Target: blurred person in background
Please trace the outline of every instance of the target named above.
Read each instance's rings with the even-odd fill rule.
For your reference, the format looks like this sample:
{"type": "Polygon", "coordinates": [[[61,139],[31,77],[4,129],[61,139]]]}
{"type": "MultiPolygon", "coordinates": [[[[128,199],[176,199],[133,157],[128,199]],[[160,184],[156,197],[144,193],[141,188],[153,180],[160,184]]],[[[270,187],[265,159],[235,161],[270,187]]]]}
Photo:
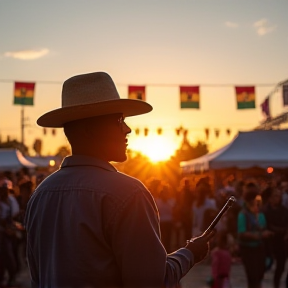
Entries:
{"type": "Polygon", "coordinates": [[[0,187],[0,285],[5,285],[9,287],[13,287],[16,283],[17,265],[14,248],[14,244],[15,230],[13,224],[12,211],[11,204],[9,198],[9,191],[7,185],[3,184],[0,187]],[[7,283],[4,284],[5,276],[6,271],[8,275],[7,283]]]}
{"type": "Polygon", "coordinates": [[[209,225],[216,215],[219,209],[217,207],[215,199],[212,196],[212,192],[210,184],[200,179],[196,185],[195,194],[195,198],[192,209],[193,213],[193,223],[192,230],[194,236],[199,235],[207,229],[209,225]]]}
{"type": "MultiPolygon", "coordinates": [[[[18,203],[19,201],[20,209],[20,213],[22,217],[23,218],[27,207],[27,204],[32,193],[33,189],[33,184],[28,170],[23,168],[17,174],[17,183],[16,183],[19,188],[18,203]]],[[[22,223],[23,221],[24,220],[22,218],[22,223]]]]}
{"type": "Polygon", "coordinates": [[[282,194],[275,186],[274,188],[270,187],[267,190],[268,203],[264,210],[265,215],[267,223],[267,228],[275,234],[269,239],[269,247],[273,257],[276,262],[276,265],[273,280],[274,288],[280,288],[280,280],[285,268],[285,264],[287,257],[288,218],[288,210],[282,205],[281,198],[282,194]]]}
{"type": "Polygon", "coordinates": [[[280,186],[279,188],[281,192],[282,205],[287,209],[288,209],[288,176],[287,178],[283,178],[280,182],[280,186]]]}
{"type": "Polygon", "coordinates": [[[160,222],[161,240],[165,248],[168,253],[172,252],[172,242],[174,218],[173,219],[174,215],[173,213],[175,205],[175,199],[171,197],[171,189],[168,183],[166,183],[162,182],[162,188],[157,198],[155,198],[155,201],[159,212],[160,222]]]}
{"type": "MultiPolygon", "coordinates": [[[[188,239],[192,237],[192,221],[193,216],[192,207],[194,200],[194,194],[191,185],[190,179],[185,177],[186,178],[181,179],[179,189],[176,195],[176,202],[174,211],[175,219],[175,227],[178,231],[178,242],[184,241],[180,238],[188,239]]],[[[183,245],[181,244],[179,243],[179,245],[183,245]]]]}
{"type": "Polygon", "coordinates": [[[238,213],[238,235],[241,259],[245,269],[248,284],[248,288],[261,288],[265,271],[266,259],[266,254],[264,240],[273,236],[273,232],[268,230],[265,215],[261,212],[261,203],[259,199],[260,193],[259,189],[255,183],[250,182],[245,185],[243,199],[245,200],[243,209],[238,213]]]}
{"type": "Polygon", "coordinates": [[[212,283],[211,288],[230,288],[230,275],[232,263],[232,257],[230,251],[229,252],[228,236],[226,232],[222,231],[223,232],[217,232],[216,239],[216,246],[211,252],[211,261],[212,279],[212,283]]]}

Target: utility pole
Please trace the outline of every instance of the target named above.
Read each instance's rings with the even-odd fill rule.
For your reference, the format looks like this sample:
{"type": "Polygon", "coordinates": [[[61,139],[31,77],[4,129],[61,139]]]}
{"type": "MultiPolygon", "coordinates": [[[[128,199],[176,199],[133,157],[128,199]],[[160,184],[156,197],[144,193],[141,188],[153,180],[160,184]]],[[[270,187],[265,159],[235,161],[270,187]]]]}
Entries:
{"type": "Polygon", "coordinates": [[[24,105],[22,105],[21,108],[21,142],[24,148],[25,143],[23,142],[25,142],[24,133],[25,124],[24,111],[24,105]]]}

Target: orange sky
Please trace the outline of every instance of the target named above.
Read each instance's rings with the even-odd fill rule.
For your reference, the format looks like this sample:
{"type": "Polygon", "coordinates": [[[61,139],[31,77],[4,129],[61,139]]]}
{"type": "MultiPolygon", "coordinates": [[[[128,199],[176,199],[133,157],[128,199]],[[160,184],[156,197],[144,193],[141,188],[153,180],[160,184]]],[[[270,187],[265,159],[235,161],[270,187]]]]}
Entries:
{"type": "MultiPolygon", "coordinates": [[[[0,2],[0,33],[1,37],[0,58],[0,133],[4,141],[8,135],[20,141],[20,106],[13,105],[13,81],[36,82],[34,107],[25,107],[26,126],[25,133],[25,142],[33,153],[32,146],[36,138],[43,138],[43,154],[53,154],[60,145],[65,145],[66,141],[60,129],[55,137],[49,132],[44,138],[42,129],[35,124],[37,119],[41,114],[61,106],[61,83],[73,75],[95,71],[106,71],[113,77],[121,97],[127,98],[128,85],[145,85],[147,100],[155,109],[147,115],[132,117],[128,121],[132,129],[140,128],[140,134],[146,126],[153,134],[159,126],[163,129],[164,142],[171,142],[171,146],[178,147],[180,139],[176,137],[175,129],[182,126],[189,131],[188,138],[192,142],[205,139],[204,129],[208,127],[211,131],[208,143],[211,151],[220,147],[232,139],[238,132],[253,129],[263,118],[260,108],[260,104],[279,82],[287,79],[288,19],[285,12],[288,8],[288,1],[215,0],[199,1],[150,0],[144,1],[133,0],[115,1],[112,6],[110,1],[47,1],[28,0],[24,2],[4,1],[0,2]],[[179,85],[200,86],[200,109],[179,109],[179,85]],[[237,110],[234,86],[256,86],[256,109],[237,110]],[[220,129],[220,136],[216,139],[214,133],[214,129],[220,129]],[[230,137],[225,133],[226,129],[231,129],[230,137]]],[[[288,109],[282,105],[281,91],[271,94],[272,117],[288,109]]],[[[140,143],[147,141],[132,133],[129,140],[131,149],[140,149],[140,143]]]]}

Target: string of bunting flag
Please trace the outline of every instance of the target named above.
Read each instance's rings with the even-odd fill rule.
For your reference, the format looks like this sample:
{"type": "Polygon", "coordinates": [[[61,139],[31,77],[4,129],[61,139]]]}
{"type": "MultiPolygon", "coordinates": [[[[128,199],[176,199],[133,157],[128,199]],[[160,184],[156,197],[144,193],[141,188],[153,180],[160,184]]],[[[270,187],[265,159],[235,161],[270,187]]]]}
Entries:
{"type": "MultiPolygon", "coordinates": [[[[180,109],[200,109],[200,86],[179,86],[180,104],[180,109]]],[[[256,99],[255,86],[235,86],[235,92],[237,105],[237,109],[256,109],[256,99]]],[[[283,106],[288,106],[288,81],[279,83],[273,91],[269,93],[269,94],[261,104],[260,106],[263,112],[266,117],[271,117],[270,111],[269,100],[271,97],[277,90],[280,85],[282,85],[283,106]]],[[[128,99],[136,99],[146,101],[146,86],[128,86],[128,99]]]]}
{"type": "MultiPolygon", "coordinates": [[[[215,137],[218,138],[220,135],[220,129],[216,128],[215,129],[211,128],[205,128],[204,131],[206,140],[210,140],[209,139],[211,135],[211,132],[215,131],[214,132],[215,137]]],[[[141,129],[139,127],[135,129],[135,133],[137,137],[138,136],[142,134],[144,137],[148,136],[151,131],[152,130],[146,127],[145,127],[141,129]]],[[[182,136],[180,135],[187,136],[188,134],[188,129],[185,128],[181,126],[175,129],[176,136],[182,136]]],[[[225,135],[229,137],[231,134],[231,129],[229,128],[225,129],[224,128],[225,135]]],[[[158,135],[162,135],[163,131],[163,128],[160,127],[156,129],[157,136],[158,135]]]]}
{"type": "MultiPolygon", "coordinates": [[[[179,86],[180,106],[181,109],[200,109],[200,86],[179,86]]],[[[236,97],[237,105],[237,109],[251,109],[256,107],[255,102],[255,86],[235,86],[236,97]]],[[[146,86],[128,86],[128,99],[135,99],[139,100],[146,101],[146,86]]]]}
{"type": "MultiPolygon", "coordinates": [[[[210,128],[205,128],[204,131],[206,140],[209,140],[211,133],[214,130],[214,134],[217,139],[220,135],[220,129],[216,128],[215,129],[210,128]]],[[[151,131],[151,130],[146,127],[141,129],[140,128],[136,128],[135,131],[135,133],[138,137],[142,133],[145,137],[148,136],[151,131]]],[[[188,133],[188,129],[185,128],[181,126],[181,127],[176,128],[175,131],[176,135],[179,136],[183,135],[183,136],[187,137],[188,133]]],[[[159,135],[162,135],[163,131],[164,130],[160,127],[156,129],[156,133],[159,135]]],[[[228,129],[223,129],[225,130],[225,134],[229,137],[231,134],[231,129],[227,128],[228,129]]]]}
{"type": "MultiPolygon", "coordinates": [[[[196,86],[179,86],[179,91],[180,109],[200,109],[201,105],[201,87],[212,87],[213,84],[203,84],[196,86]]],[[[237,106],[237,109],[256,109],[255,99],[256,100],[255,86],[273,86],[270,84],[258,84],[253,86],[234,86],[237,106]]],[[[34,105],[34,98],[36,82],[14,82],[14,105],[34,105]]],[[[274,90],[271,91],[260,106],[264,114],[268,117],[271,117],[270,112],[269,101],[272,95],[282,86],[283,105],[288,106],[288,81],[282,81],[275,86],[274,90]]],[[[128,99],[136,99],[146,101],[146,86],[136,86],[128,85],[128,99]]],[[[46,81],[39,81],[36,83],[41,83],[60,84],[60,82],[46,81]]],[[[215,84],[213,85],[218,87],[231,86],[230,84],[215,84]]],[[[168,86],[164,84],[153,84],[153,86],[168,86]]],[[[8,82],[9,80],[0,79],[0,82],[8,82]]]]}
{"type": "MultiPolygon", "coordinates": [[[[193,86],[179,86],[179,95],[180,109],[200,109],[201,105],[201,87],[209,86],[210,87],[214,85],[211,84],[193,86]]],[[[14,82],[14,105],[27,105],[34,106],[34,101],[36,82],[14,82]]],[[[234,86],[235,92],[235,97],[237,105],[237,109],[256,109],[255,99],[256,100],[255,86],[234,86]]],[[[288,81],[286,80],[278,83],[261,104],[260,108],[268,120],[271,116],[270,109],[270,100],[274,93],[278,90],[281,85],[282,91],[283,106],[288,106],[288,81]]],[[[146,101],[146,88],[148,85],[137,86],[139,85],[128,85],[128,98],[146,101]]],[[[46,81],[39,81],[36,83],[41,83],[60,84],[60,82],[46,81]]],[[[207,127],[205,130],[206,139],[209,139],[209,130],[207,127]]],[[[215,129],[215,135],[217,139],[220,133],[219,129],[215,129]]],[[[221,87],[226,86],[232,86],[229,84],[219,84],[214,86],[221,87]]],[[[149,128],[144,128],[144,135],[148,136],[149,128]]],[[[162,134],[162,128],[158,128],[157,132],[158,136],[162,134]]],[[[256,86],[271,86],[271,84],[259,84],[256,86]]],[[[227,128],[226,133],[229,137],[231,130],[227,128]]],[[[140,132],[138,127],[135,131],[137,136],[140,132]]],[[[51,131],[53,136],[56,134],[55,129],[51,131]]],[[[8,82],[9,80],[0,80],[0,82],[8,82]]],[[[166,85],[159,85],[153,84],[153,86],[168,86],[166,85]]],[[[182,131],[176,130],[177,135],[182,131]]],[[[46,136],[47,130],[43,131],[46,136]]]]}

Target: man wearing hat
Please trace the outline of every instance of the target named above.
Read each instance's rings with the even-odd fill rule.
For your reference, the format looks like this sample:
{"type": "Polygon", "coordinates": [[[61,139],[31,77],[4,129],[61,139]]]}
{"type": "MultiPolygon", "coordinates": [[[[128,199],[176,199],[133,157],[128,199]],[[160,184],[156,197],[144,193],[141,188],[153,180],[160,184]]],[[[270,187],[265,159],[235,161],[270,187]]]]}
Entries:
{"type": "Polygon", "coordinates": [[[109,162],[122,162],[126,160],[127,135],[132,131],[124,121],[125,117],[143,114],[151,111],[152,107],[145,101],[120,98],[113,81],[107,73],[97,72],[72,77],[64,82],[62,92],[62,107],[42,115],[36,122],[43,127],[63,127],[66,136],[72,148],[72,155],[65,158],[59,170],[45,179],[36,189],[29,201],[25,219],[27,234],[27,254],[31,278],[32,287],[150,287],[177,287],[180,280],[194,264],[202,260],[208,252],[209,248],[208,240],[214,235],[203,236],[193,239],[184,247],[168,255],[161,243],[160,236],[158,213],[155,203],[150,193],[140,181],[117,171],[109,162]]]}

